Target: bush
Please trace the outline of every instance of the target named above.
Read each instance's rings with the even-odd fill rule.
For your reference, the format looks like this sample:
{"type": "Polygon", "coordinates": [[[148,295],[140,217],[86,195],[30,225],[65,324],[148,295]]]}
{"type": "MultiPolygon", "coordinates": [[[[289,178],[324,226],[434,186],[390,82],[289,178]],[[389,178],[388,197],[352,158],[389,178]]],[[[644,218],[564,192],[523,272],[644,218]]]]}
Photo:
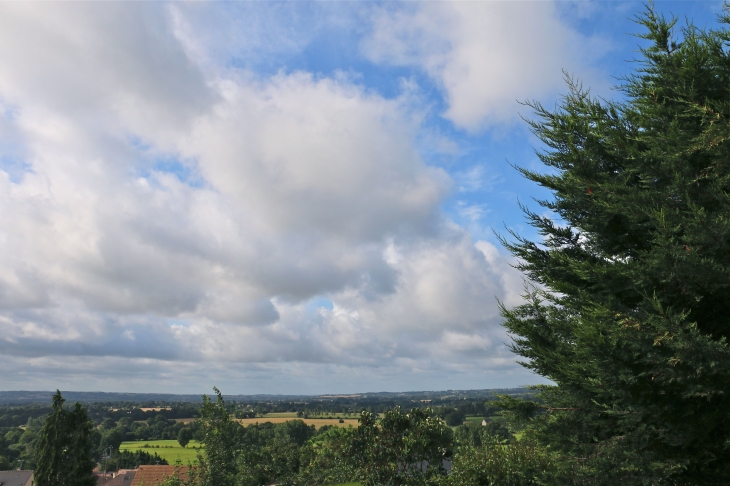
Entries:
{"type": "Polygon", "coordinates": [[[445,417],[445,421],[447,425],[452,426],[457,426],[462,425],[465,419],[465,415],[462,411],[455,410],[449,413],[445,417]]]}
{"type": "Polygon", "coordinates": [[[445,476],[444,461],[450,458],[452,453],[453,434],[450,428],[446,426],[433,414],[431,409],[412,409],[407,414],[397,407],[384,413],[382,419],[378,423],[374,414],[367,412],[361,413],[360,425],[356,430],[349,455],[357,464],[359,478],[368,486],[387,484],[412,485],[436,484],[445,476]]]}
{"type": "Polygon", "coordinates": [[[502,444],[495,440],[481,447],[467,446],[459,448],[454,458],[451,475],[442,484],[449,486],[528,486],[548,484],[570,484],[559,479],[562,475],[557,460],[546,450],[539,447],[533,443],[524,441],[507,444],[502,444]]]}
{"type": "Polygon", "coordinates": [[[458,446],[473,446],[477,447],[497,441],[500,442],[510,441],[513,437],[507,428],[500,422],[493,421],[484,426],[479,424],[469,423],[456,427],[454,431],[454,437],[455,441],[458,446]]]}
{"type": "Polygon", "coordinates": [[[354,462],[348,458],[348,453],[356,431],[351,427],[346,428],[330,427],[323,431],[323,427],[318,434],[300,449],[300,471],[297,484],[312,486],[318,486],[324,484],[334,484],[345,483],[356,476],[354,462]]]}
{"type": "Polygon", "coordinates": [[[120,469],[133,469],[140,465],[168,465],[168,462],[155,453],[151,454],[145,451],[140,450],[132,451],[128,451],[124,450],[116,453],[107,461],[103,465],[107,471],[116,471],[120,469]]]}

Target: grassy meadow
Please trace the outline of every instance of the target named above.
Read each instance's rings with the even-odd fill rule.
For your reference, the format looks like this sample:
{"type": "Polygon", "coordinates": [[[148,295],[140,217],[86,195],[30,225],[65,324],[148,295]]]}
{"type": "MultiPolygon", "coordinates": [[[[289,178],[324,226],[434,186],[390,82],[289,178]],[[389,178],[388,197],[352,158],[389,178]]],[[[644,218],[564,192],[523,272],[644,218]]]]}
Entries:
{"type": "Polygon", "coordinates": [[[121,443],[120,450],[127,450],[132,451],[141,450],[151,454],[155,453],[172,465],[179,459],[182,464],[193,463],[197,463],[197,450],[203,446],[196,441],[191,441],[186,448],[182,448],[176,440],[150,440],[148,441],[129,441],[121,443]]]}

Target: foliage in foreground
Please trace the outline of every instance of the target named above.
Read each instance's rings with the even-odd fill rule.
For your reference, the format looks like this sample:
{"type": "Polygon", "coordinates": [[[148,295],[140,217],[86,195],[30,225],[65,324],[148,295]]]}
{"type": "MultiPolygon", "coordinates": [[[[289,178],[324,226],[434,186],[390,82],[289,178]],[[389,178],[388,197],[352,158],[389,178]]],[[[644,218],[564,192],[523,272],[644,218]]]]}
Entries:
{"type": "Polygon", "coordinates": [[[112,454],[107,460],[103,461],[103,469],[107,471],[116,471],[120,469],[134,469],[141,465],[168,465],[167,461],[156,453],[151,453],[141,450],[130,451],[126,450],[122,450],[112,454]]]}
{"type": "Polygon", "coordinates": [[[220,392],[216,389],[217,398],[215,402],[205,397],[199,425],[204,432],[203,440],[205,447],[199,458],[196,480],[200,486],[258,486],[265,484],[294,485],[317,485],[348,482],[358,478],[366,485],[407,485],[436,484],[445,476],[444,461],[452,456],[453,432],[428,410],[413,409],[406,413],[397,407],[387,412],[378,421],[373,413],[362,412],[359,428],[322,428],[319,433],[299,420],[276,425],[270,424],[268,434],[265,428],[253,426],[244,427],[232,420],[220,392]]]}
{"type": "Polygon", "coordinates": [[[441,484],[445,486],[528,486],[550,484],[569,484],[558,480],[564,475],[558,458],[536,444],[528,441],[501,443],[496,440],[478,447],[470,446],[460,448],[455,455],[452,472],[441,484]]]}
{"type": "Polygon", "coordinates": [[[362,413],[350,453],[363,483],[369,486],[384,485],[413,485],[434,484],[446,474],[443,463],[452,456],[453,435],[451,429],[444,424],[427,409],[411,409],[407,414],[398,407],[385,413],[381,420],[377,422],[375,416],[367,412],[362,413]]]}
{"type": "Polygon", "coordinates": [[[86,410],[77,402],[71,412],[63,408],[64,401],[59,390],[53,397],[52,407],[54,411],[46,419],[35,445],[36,461],[36,466],[34,474],[35,482],[38,486],[92,486],[96,484],[92,471],[96,464],[92,457],[92,443],[90,439],[92,429],[92,425],[86,414],[86,410]]]}
{"type": "Polygon", "coordinates": [[[513,351],[527,359],[525,366],[557,384],[538,388],[543,405],[505,400],[503,405],[530,423],[530,435],[574,464],[574,481],[592,484],[725,484],[730,473],[730,355],[727,339],[730,326],[730,110],[730,14],[720,18],[722,29],[704,32],[690,25],[680,31],[681,41],[675,40],[675,22],[657,15],[649,8],[637,21],[645,27],[651,46],[643,50],[640,66],[620,87],[628,100],[619,104],[597,99],[571,81],[570,92],[554,112],[533,103],[537,118],[530,126],[547,148],[538,155],[550,170],[547,174],[520,170],[529,179],[551,190],[555,199],[540,203],[561,218],[560,224],[543,215],[527,212],[528,219],[544,238],[539,244],[513,234],[517,241],[505,244],[522,263],[518,266],[534,284],[525,304],[503,312],[506,327],[515,337],[513,351]]]}

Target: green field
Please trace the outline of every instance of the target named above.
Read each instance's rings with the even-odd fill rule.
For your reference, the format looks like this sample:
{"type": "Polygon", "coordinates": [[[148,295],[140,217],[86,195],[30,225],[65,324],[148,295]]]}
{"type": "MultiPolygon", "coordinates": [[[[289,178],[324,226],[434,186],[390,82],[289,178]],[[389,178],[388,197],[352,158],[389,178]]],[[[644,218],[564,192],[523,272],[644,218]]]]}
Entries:
{"type": "Polygon", "coordinates": [[[197,456],[198,448],[202,447],[197,441],[191,441],[186,448],[182,448],[176,440],[151,440],[149,441],[133,441],[123,442],[120,447],[120,450],[127,450],[131,451],[142,450],[150,454],[155,454],[155,453],[172,465],[179,459],[182,464],[193,463],[197,463],[197,456]]]}
{"type": "Polygon", "coordinates": [[[468,416],[465,418],[465,422],[471,423],[475,423],[481,425],[482,421],[484,420],[483,417],[479,416],[468,416]]]}

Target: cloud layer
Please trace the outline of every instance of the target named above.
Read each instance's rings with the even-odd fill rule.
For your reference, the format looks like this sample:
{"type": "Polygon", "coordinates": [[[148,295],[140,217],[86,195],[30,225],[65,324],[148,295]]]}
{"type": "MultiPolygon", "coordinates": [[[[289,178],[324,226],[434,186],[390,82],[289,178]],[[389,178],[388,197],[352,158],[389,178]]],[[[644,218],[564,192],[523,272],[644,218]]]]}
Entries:
{"type": "MultiPolygon", "coordinates": [[[[494,387],[526,382],[503,343],[508,340],[499,324],[496,300],[518,303],[521,280],[493,244],[473,240],[468,231],[443,216],[443,202],[480,174],[447,171],[426,163],[419,149],[427,112],[416,90],[405,89],[396,97],[386,97],[349,74],[326,76],[298,70],[266,75],[233,66],[211,54],[216,39],[187,16],[203,7],[144,3],[0,4],[0,152],[0,348],[3,370],[34,386],[50,388],[59,381],[81,388],[104,388],[103,377],[124,379],[127,387],[159,390],[158,380],[165,378],[171,391],[197,391],[215,383],[256,383],[256,390],[286,392],[351,391],[397,387],[452,388],[462,373],[492,373],[494,387]]],[[[534,37],[525,40],[512,31],[515,6],[500,3],[460,4],[423,3],[412,6],[362,11],[373,27],[360,46],[373,62],[419,66],[443,87],[447,107],[444,117],[471,130],[514,117],[513,99],[533,90],[553,90],[554,65],[573,55],[578,35],[561,25],[550,3],[521,11],[534,37]]],[[[267,48],[244,37],[239,52],[267,48]]],[[[297,43],[290,40],[272,51],[295,50],[297,43]]]]}
{"type": "Polygon", "coordinates": [[[564,86],[562,70],[587,76],[590,85],[595,81],[592,70],[587,68],[587,53],[596,56],[601,48],[599,43],[578,33],[561,19],[557,3],[545,1],[525,2],[486,2],[416,2],[405,8],[399,7],[378,9],[373,15],[373,27],[371,35],[363,41],[363,50],[373,61],[402,66],[416,66],[432,77],[444,92],[446,105],[443,115],[458,126],[472,130],[515,121],[517,117],[516,102],[542,98],[560,91],[564,86]]]}

